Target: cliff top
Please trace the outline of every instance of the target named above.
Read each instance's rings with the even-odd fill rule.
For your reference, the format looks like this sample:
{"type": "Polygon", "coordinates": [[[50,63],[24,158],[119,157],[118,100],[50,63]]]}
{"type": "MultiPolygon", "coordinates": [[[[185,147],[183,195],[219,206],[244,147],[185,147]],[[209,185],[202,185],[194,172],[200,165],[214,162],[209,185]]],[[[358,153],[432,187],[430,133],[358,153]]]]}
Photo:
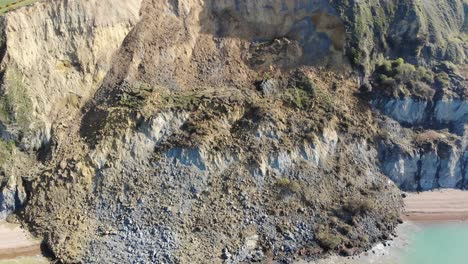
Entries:
{"type": "Polygon", "coordinates": [[[21,7],[32,4],[38,1],[39,0],[0,0],[0,16],[8,12],[21,7]]]}

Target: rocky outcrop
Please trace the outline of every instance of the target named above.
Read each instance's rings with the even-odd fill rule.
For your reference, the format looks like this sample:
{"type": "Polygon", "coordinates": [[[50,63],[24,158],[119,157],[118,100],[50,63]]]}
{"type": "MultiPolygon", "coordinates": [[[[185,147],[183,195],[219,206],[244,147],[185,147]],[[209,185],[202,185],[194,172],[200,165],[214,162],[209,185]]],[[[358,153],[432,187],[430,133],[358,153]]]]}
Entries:
{"type": "Polygon", "coordinates": [[[29,177],[37,172],[37,168],[31,168],[35,162],[29,157],[17,149],[13,141],[6,143],[0,140],[0,221],[5,219],[10,214],[23,208],[27,200],[26,184],[24,179],[29,177]]]}
{"type": "MultiPolygon", "coordinates": [[[[427,126],[431,122],[413,123],[402,121],[399,115],[390,115],[409,128],[404,128],[397,122],[383,117],[381,129],[382,137],[379,144],[379,158],[383,172],[404,190],[415,191],[423,191],[438,188],[467,188],[466,167],[468,163],[467,156],[466,116],[456,120],[457,115],[453,114],[444,115],[454,108],[446,107],[443,114],[426,120],[435,120],[438,129],[434,130],[427,126]],[[452,122],[440,122],[444,117],[452,122]],[[425,129],[418,129],[418,127],[425,127],[425,129]]],[[[399,112],[393,108],[393,113],[405,113],[405,109],[401,108],[399,112]]]]}
{"type": "Polygon", "coordinates": [[[392,98],[382,98],[374,100],[371,104],[378,109],[384,114],[394,119],[407,127],[423,127],[427,129],[448,129],[453,133],[462,136],[465,134],[466,125],[468,122],[468,100],[452,99],[444,99],[433,102],[410,98],[404,98],[400,99],[392,98]]]}
{"type": "Polygon", "coordinates": [[[10,214],[23,207],[26,201],[26,192],[23,185],[21,177],[12,177],[5,182],[3,186],[0,186],[0,220],[4,220],[10,214]]]}
{"type": "Polygon", "coordinates": [[[373,90],[369,94],[372,106],[382,114],[390,118],[383,118],[381,129],[382,139],[379,145],[379,156],[383,172],[396,182],[401,188],[412,191],[419,190],[429,190],[435,188],[465,188],[466,184],[465,169],[467,165],[466,154],[467,148],[468,108],[468,76],[462,66],[458,68],[453,65],[445,67],[450,64],[435,67],[430,70],[420,66],[417,68],[401,59],[378,66],[371,82],[373,90]]]}
{"type": "Polygon", "coordinates": [[[466,172],[465,170],[467,162],[466,157],[466,144],[462,144],[458,138],[454,141],[443,139],[435,142],[428,142],[419,147],[411,147],[408,149],[393,142],[382,142],[380,147],[379,158],[381,161],[383,172],[398,184],[402,189],[412,191],[425,191],[440,188],[466,188],[466,172]]]}

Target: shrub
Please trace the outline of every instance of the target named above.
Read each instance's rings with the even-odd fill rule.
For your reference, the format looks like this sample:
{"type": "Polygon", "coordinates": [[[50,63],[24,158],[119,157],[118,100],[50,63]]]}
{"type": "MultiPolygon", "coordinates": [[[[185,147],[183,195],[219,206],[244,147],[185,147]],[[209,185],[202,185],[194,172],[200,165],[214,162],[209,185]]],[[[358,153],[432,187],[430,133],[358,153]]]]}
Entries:
{"type": "Polygon", "coordinates": [[[427,84],[423,82],[417,81],[409,84],[410,87],[411,85],[411,90],[413,94],[419,97],[426,99],[432,99],[435,94],[435,90],[431,88],[428,84],[427,84]]]}
{"type": "Polygon", "coordinates": [[[363,215],[371,211],[375,208],[375,203],[370,199],[353,199],[349,200],[343,205],[342,210],[347,212],[351,214],[353,216],[363,215]]]}
{"type": "Polygon", "coordinates": [[[397,67],[405,64],[405,63],[403,58],[399,58],[397,59],[392,63],[396,66],[394,67],[397,67]]]}
{"type": "Polygon", "coordinates": [[[290,87],[298,89],[305,91],[308,95],[314,96],[317,89],[316,84],[304,73],[300,71],[296,71],[292,77],[290,81],[290,87]]]}
{"type": "Polygon", "coordinates": [[[424,67],[420,66],[421,67],[418,67],[416,72],[415,75],[416,79],[419,80],[426,82],[427,84],[431,84],[434,83],[434,77],[432,71],[431,71],[424,67]]]}
{"type": "Polygon", "coordinates": [[[283,97],[284,101],[288,104],[296,108],[303,110],[309,107],[311,103],[311,99],[309,94],[305,91],[300,89],[293,88],[289,88],[284,92],[283,97]]]}
{"type": "Polygon", "coordinates": [[[13,141],[5,142],[4,140],[0,139],[0,166],[4,164],[9,158],[12,154],[15,148],[15,144],[13,141]]]}
{"type": "Polygon", "coordinates": [[[392,69],[393,69],[391,61],[384,61],[381,65],[377,65],[376,68],[375,72],[383,75],[388,76],[392,75],[392,69]]]}
{"type": "Polygon", "coordinates": [[[450,83],[450,80],[448,74],[444,72],[442,72],[437,74],[436,74],[435,78],[435,82],[439,87],[444,88],[448,87],[450,83]]]}
{"type": "Polygon", "coordinates": [[[279,189],[282,195],[283,194],[288,194],[299,193],[301,189],[301,188],[298,182],[297,181],[293,181],[289,179],[285,178],[281,178],[277,180],[276,185],[279,189]]]}
{"type": "Polygon", "coordinates": [[[415,66],[410,64],[404,64],[400,65],[394,69],[394,73],[395,79],[396,79],[403,83],[406,82],[410,81],[414,79],[414,74],[416,70],[415,66]]]}
{"type": "Polygon", "coordinates": [[[423,67],[416,68],[414,65],[404,62],[402,58],[392,61],[385,61],[381,64],[377,66],[373,76],[374,84],[385,92],[389,96],[396,97],[402,95],[413,95],[427,99],[431,99],[435,92],[430,86],[434,83],[433,72],[423,67]]]}
{"type": "Polygon", "coordinates": [[[425,132],[417,135],[414,140],[418,143],[422,143],[431,142],[447,137],[446,136],[433,130],[429,130],[425,132]]]}
{"type": "Polygon", "coordinates": [[[342,240],[340,235],[332,232],[329,227],[319,230],[316,234],[316,239],[320,246],[328,250],[333,250],[335,249],[341,244],[342,240]]]}

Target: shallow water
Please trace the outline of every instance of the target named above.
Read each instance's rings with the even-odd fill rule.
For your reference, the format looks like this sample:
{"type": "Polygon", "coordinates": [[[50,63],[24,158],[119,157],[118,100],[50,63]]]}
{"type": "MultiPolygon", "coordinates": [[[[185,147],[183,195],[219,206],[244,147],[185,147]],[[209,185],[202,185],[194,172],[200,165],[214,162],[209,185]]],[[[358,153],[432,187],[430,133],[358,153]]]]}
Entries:
{"type": "Polygon", "coordinates": [[[399,236],[390,242],[391,246],[378,245],[372,250],[376,253],[366,253],[354,258],[332,257],[328,259],[315,262],[314,264],[468,264],[468,223],[419,224],[407,223],[400,226],[397,232],[399,236]]]}
{"type": "Polygon", "coordinates": [[[416,233],[410,242],[408,249],[404,252],[403,259],[403,264],[415,264],[419,263],[432,264],[464,264],[468,263],[468,224],[453,223],[455,224],[449,224],[427,225],[422,227],[421,231],[417,232],[416,233]]]}

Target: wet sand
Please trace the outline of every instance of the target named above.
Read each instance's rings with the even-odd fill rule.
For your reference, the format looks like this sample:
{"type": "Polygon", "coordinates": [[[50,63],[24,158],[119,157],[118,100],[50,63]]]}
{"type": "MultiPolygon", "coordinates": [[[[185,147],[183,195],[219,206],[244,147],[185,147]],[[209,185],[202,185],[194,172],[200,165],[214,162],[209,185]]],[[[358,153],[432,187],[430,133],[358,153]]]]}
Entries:
{"type": "Polygon", "coordinates": [[[459,221],[468,221],[468,191],[454,190],[445,189],[443,190],[438,190],[419,193],[411,193],[404,199],[405,207],[405,212],[403,216],[404,220],[420,222],[436,222],[459,221]]]}
{"type": "Polygon", "coordinates": [[[4,222],[0,222],[0,260],[11,259],[18,257],[31,256],[36,256],[41,254],[40,246],[40,242],[34,239],[17,225],[9,224],[4,222]]]}

